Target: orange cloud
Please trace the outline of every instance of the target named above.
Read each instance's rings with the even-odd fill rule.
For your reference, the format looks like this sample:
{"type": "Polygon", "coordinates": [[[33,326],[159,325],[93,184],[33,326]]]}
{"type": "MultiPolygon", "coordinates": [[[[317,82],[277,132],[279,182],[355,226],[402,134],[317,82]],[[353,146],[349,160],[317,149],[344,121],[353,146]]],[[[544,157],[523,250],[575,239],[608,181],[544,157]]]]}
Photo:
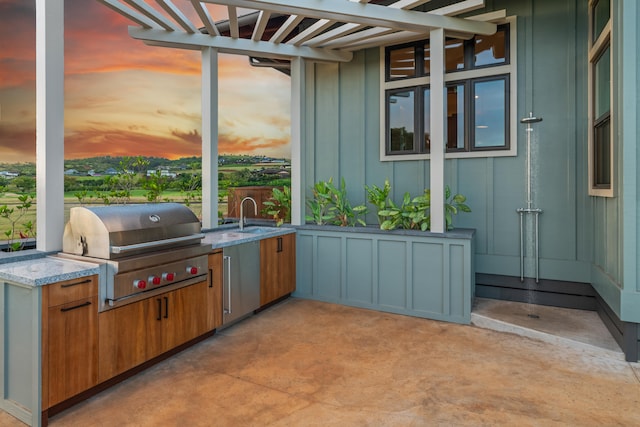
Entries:
{"type": "MultiPolygon", "coordinates": [[[[200,115],[200,53],[196,51],[151,47],[129,37],[127,29],[131,22],[96,1],[78,0],[65,0],[65,156],[69,158],[89,157],[97,155],[144,155],[174,158],[201,154],[200,115]]],[[[247,57],[221,54],[219,58],[220,152],[289,156],[288,78],[273,70],[252,68],[247,57]]],[[[0,0],[0,109],[0,162],[35,161],[35,1],[0,0]]],[[[199,27],[200,22],[188,0],[173,0],[199,27]]],[[[227,7],[208,5],[214,19],[226,19],[227,7]]],[[[155,2],[147,2],[153,7],[159,8],[155,2]]]]}
{"type": "Polygon", "coordinates": [[[226,134],[220,134],[218,142],[218,151],[222,154],[264,154],[279,157],[288,156],[288,150],[289,140],[284,138],[279,139],[275,138],[264,139],[257,137],[252,137],[248,138],[226,134]]]}
{"type": "Polygon", "coordinates": [[[171,159],[201,155],[201,141],[189,140],[176,135],[165,136],[133,131],[122,129],[109,129],[89,128],[65,136],[65,158],[84,158],[105,155],[117,156],[138,155],[160,157],[171,159]]]}

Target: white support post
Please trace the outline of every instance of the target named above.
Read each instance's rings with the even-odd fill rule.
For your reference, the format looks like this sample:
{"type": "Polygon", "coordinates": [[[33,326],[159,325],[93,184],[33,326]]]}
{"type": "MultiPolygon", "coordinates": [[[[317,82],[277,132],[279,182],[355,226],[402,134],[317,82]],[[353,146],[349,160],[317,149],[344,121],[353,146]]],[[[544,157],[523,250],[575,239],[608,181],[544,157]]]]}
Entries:
{"type": "Polygon", "coordinates": [[[206,229],[218,227],[218,53],[217,49],[206,47],[202,49],[202,88],[202,104],[201,108],[202,122],[202,227],[206,229]]]}
{"type": "Polygon", "coordinates": [[[305,197],[305,182],[302,171],[305,158],[305,151],[303,142],[304,130],[306,94],[305,93],[305,79],[306,73],[305,60],[299,56],[291,60],[291,153],[291,179],[292,209],[291,222],[294,225],[301,225],[305,223],[305,207],[304,203],[305,197]]]}
{"type": "Polygon", "coordinates": [[[36,211],[37,233],[37,249],[45,252],[61,250],[64,224],[64,0],[36,0],[36,190],[37,206],[36,211]]]}
{"type": "Polygon", "coordinates": [[[445,201],[444,186],[444,165],[446,118],[446,90],[444,82],[444,47],[445,37],[443,28],[438,28],[430,31],[430,52],[431,58],[430,77],[430,118],[431,122],[430,169],[431,213],[431,231],[441,233],[446,231],[444,208],[445,201]]]}

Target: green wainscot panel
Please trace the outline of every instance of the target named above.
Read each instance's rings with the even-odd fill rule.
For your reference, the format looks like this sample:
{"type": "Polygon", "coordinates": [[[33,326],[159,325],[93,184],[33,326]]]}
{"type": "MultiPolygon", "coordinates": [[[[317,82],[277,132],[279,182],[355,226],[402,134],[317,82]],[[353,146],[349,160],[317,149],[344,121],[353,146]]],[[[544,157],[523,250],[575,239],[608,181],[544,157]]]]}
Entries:
{"type": "Polygon", "coordinates": [[[297,256],[298,286],[293,296],[431,319],[469,324],[475,276],[473,256],[475,230],[463,229],[441,234],[405,230],[383,231],[373,227],[343,227],[306,225],[297,227],[297,256]]]}

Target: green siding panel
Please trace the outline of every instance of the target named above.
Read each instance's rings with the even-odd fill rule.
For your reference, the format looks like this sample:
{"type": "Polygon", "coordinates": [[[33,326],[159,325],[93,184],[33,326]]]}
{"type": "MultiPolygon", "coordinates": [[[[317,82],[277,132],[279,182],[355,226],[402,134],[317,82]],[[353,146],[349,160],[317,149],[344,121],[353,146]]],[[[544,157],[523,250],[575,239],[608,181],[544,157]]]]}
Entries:
{"type": "Polygon", "coordinates": [[[349,301],[369,304],[373,304],[373,271],[374,267],[372,263],[373,257],[373,242],[369,239],[364,239],[350,238],[346,240],[346,252],[345,256],[346,260],[345,266],[346,272],[346,299],[349,301]]]}
{"type": "Polygon", "coordinates": [[[406,251],[406,243],[401,241],[385,240],[378,240],[378,274],[379,278],[378,291],[378,303],[382,306],[393,308],[401,308],[406,306],[407,302],[407,265],[405,257],[406,251]]]}
{"type": "MultiPolygon", "coordinates": [[[[314,292],[322,297],[334,300],[338,300],[342,298],[341,286],[342,288],[341,271],[343,264],[341,245],[341,239],[336,237],[319,236],[317,239],[317,262],[312,263],[315,274],[315,283],[314,292]]],[[[303,255],[306,259],[309,255],[303,255]]]]}
{"type": "Polygon", "coordinates": [[[303,294],[312,294],[313,292],[312,286],[314,282],[315,275],[313,270],[314,242],[314,236],[304,235],[306,236],[297,236],[296,242],[296,246],[302,248],[302,250],[298,251],[298,257],[303,256],[304,259],[297,258],[296,279],[296,289],[303,294]],[[306,266],[303,268],[300,266],[306,266]]]}
{"type": "Polygon", "coordinates": [[[449,291],[445,285],[444,271],[445,261],[443,252],[444,244],[439,244],[415,242],[412,245],[411,257],[412,265],[412,286],[413,292],[412,297],[412,309],[428,313],[445,313],[447,312],[444,296],[449,291]]]}
{"type": "Polygon", "coordinates": [[[401,232],[387,232],[376,229],[306,226],[297,228],[298,242],[305,242],[310,238],[316,245],[302,244],[297,246],[298,270],[320,272],[314,275],[312,286],[297,287],[294,296],[427,318],[469,324],[475,274],[472,261],[473,230],[460,231],[454,234],[436,235],[429,233],[415,232],[405,235],[401,232]]]}
{"type": "Polygon", "coordinates": [[[465,312],[468,308],[463,304],[470,299],[468,295],[464,295],[465,288],[464,283],[471,279],[465,276],[469,271],[473,271],[469,262],[470,261],[465,255],[465,249],[463,245],[452,245],[449,245],[449,254],[448,259],[450,260],[448,274],[449,272],[449,281],[451,284],[449,289],[450,313],[452,316],[463,317],[465,312]]]}

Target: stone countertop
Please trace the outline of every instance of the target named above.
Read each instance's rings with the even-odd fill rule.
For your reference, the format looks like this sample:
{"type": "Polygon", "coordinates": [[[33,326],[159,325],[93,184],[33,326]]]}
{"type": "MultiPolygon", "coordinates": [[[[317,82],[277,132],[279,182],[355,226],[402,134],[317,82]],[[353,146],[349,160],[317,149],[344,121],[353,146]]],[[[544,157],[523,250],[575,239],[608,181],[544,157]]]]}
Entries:
{"type": "Polygon", "coordinates": [[[248,226],[245,226],[243,231],[240,231],[237,225],[234,227],[222,227],[205,232],[205,236],[201,243],[211,245],[213,249],[217,249],[235,245],[264,239],[294,233],[296,232],[295,228],[287,227],[248,226]]]}
{"type": "Polygon", "coordinates": [[[100,267],[96,264],[72,260],[63,259],[51,256],[41,258],[14,262],[0,265],[0,280],[5,280],[20,284],[34,287],[46,285],[53,283],[84,277],[100,273],[100,267]]]}

